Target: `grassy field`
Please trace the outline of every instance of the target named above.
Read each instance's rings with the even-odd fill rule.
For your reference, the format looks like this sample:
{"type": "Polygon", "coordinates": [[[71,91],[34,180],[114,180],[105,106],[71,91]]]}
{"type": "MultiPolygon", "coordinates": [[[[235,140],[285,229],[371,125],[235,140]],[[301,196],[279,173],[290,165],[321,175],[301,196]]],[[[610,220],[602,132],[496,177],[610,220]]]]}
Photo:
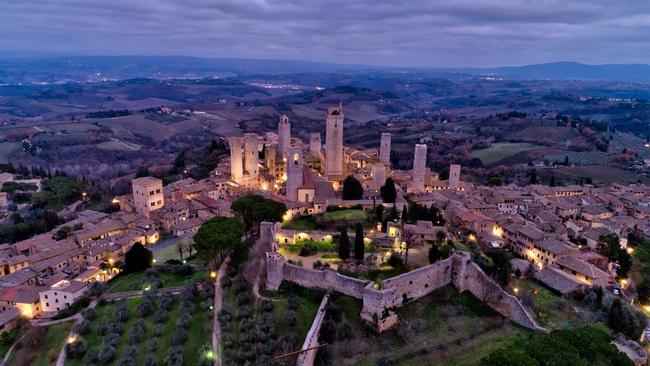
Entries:
{"type": "Polygon", "coordinates": [[[322,215],[327,218],[332,220],[343,221],[355,221],[366,220],[367,216],[363,210],[347,209],[349,210],[341,210],[337,211],[327,212],[322,215]]]}
{"type": "Polygon", "coordinates": [[[15,142],[9,142],[5,141],[0,143],[0,163],[5,163],[9,162],[9,157],[17,157],[22,147],[21,143],[15,142]]]}
{"type": "Polygon", "coordinates": [[[484,165],[488,165],[517,154],[521,152],[535,149],[541,146],[529,143],[505,143],[494,143],[489,147],[484,149],[474,150],[471,154],[472,156],[480,159],[484,165]]]}
{"type": "Polygon", "coordinates": [[[552,292],[547,288],[536,282],[524,278],[511,280],[508,286],[508,290],[511,294],[515,295],[526,305],[533,310],[535,318],[541,326],[553,329],[561,329],[583,324],[581,324],[578,316],[575,312],[573,304],[552,292]],[[516,287],[517,292],[513,291],[516,287]]]}
{"type": "Polygon", "coordinates": [[[625,184],[630,183],[634,183],[639,179],[646,183],[650,182],[650,179],[641,176],[631,171],[629,171],[619,168],[597,165],[588,165],[586,166],[577,166],[559,167],[554,170],[558,172],[562,175],[578,178],[591,178],[594,183],[612,183],[617,182],[625,184]]]}
{"type": "MultiPolygon", "coordinates": [[[[189,276],[186,277],[166,272],[158,272],[158,278],[163,281],[163,287],[176,287],[192,283],[202,279],[206,279],[208,275],[207,271],[199,270],[201,271],[196,271],[189,276]]],[[[120,275],[109,282],[109,292],[122,292],[136,290],[138,289],[133,287],[146,277],[144,272],[135,273],[126,275],[120,275]]]]}
{"type": "Polygon", "coordinates": [[[69,333],[72,326],[72,321],[49,326],[46,329],[45,336],[39,344],[39,352],[33,353],[34,351],[27,347],[15,348],[8,361],[7,365],[23,365],[22,360],[30,359],[30,356],[35,356],[29,364],[31,366],[40,366],[55,365],[57,359],[66,341],[68,333],[69,333]],[[26,355],[22,353],[29,353],[30,355],[26,355]]]}
{"type": "Polygon", "coordinates": [[[318,215],[303,217],[282,223],[282,228],[294,230],[304,230],[335,229],[342,224],[348,223],[351,227],[353,223],[361,221],[366,226],[370,225],[367,221],[367,215],[363,210],[353,209],[345,209],[342,210],[327,212],[318,215]]]}
{"type": "MultiPolygon", "coordinates": [[[[452,288],[444,288],[431,295],[413,302],[398,310],[399,324],[393,328],[378,335],[360,319],[361,301],[340,295],[333,295],[333,309],[338,312],[341,320],[337,322],[328,312],[328,321],[334,324],[336,340],[330,344],[324,352],[329,354],[329,364],[350,364],[368,366],[378,365],[380,361],[389,360],[391,365],[428,365],[437,364],[460,365],[475,365],[487,354],[506,342],[513,342],[531,332],[509,322],[494,312],[468,293],[459,294],[452,288]]],[[[321,360],[315,364],[324,364],[321,360]]]]}

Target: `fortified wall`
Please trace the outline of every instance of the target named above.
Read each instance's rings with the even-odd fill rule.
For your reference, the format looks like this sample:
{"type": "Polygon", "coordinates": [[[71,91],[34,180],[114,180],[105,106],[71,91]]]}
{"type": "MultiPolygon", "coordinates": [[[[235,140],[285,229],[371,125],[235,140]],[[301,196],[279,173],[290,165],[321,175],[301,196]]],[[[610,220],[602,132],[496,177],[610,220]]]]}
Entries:
{"type": "MultiPolygon", "coordinates": [[[[308,288],[338,292],[362,300],[363,304],[361,316],[366,321],[375,325],[381,331],[392,327],[398,320],[395,310],[409,302],[421,298],[446,285],[453,284],[459,292],[468,291],[499,313],[522,326],[538,331],[547,332],[545,328],[540,327],[519,300],[506,292],[483,272],[477,264],[473,263],[467,253],[458,252],[444,260],[383,281],[376,287],[374,283],[342,275],[330,268],[319,270],[308,269],[288,263],[283,255],[274,251],[266,253],[266,263],[267,275],[266,286],[268,290],[277,291],[283,281],[289,281],[308,288]]],[[[273,241],[274,235],[264,235],[273,241]]],[[[278,247],[271,243],[272,248],[278,247]]]]}

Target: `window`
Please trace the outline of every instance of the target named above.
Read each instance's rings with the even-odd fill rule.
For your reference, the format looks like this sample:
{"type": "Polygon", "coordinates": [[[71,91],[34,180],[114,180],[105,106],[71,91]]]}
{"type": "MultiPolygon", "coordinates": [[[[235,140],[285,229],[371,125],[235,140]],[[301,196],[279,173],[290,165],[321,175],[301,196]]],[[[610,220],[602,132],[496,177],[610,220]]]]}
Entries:
{"type": "Polygon", "coordinates": [[[48,299],[48,295],[44,295],[44,298],[47,299],[48,299]]]}
{"type": "Polygon", "coordinates": [[[58,299],[55,299],[55,303],[58,303],[59,302],[58,299]]]}
{"type": "Polygon", "coordinates": [[[46,307],[49,307],[50,305],[48,301],[46,304],[46,307]]]}
{"type": "Polygon", "coordinates": [[[156,192],[157,193],[159,194],[160,193],[160,189],[157,189],[156,192]]]}

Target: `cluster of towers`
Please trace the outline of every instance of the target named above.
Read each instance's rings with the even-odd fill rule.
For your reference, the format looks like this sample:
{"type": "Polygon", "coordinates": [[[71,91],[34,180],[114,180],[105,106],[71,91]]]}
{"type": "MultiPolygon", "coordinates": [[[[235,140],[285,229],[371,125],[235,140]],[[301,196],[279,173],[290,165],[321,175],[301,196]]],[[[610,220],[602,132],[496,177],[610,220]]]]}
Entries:
{"type": "MultiPolygon", "coordinates": [[[[256,189],[267,189],[273,187],[277,190],[284,184],[287,199],[291,201],[311,202],[314,197],[314,179],[331,182],[334,187],[344,180],[347,174],[362,175],[370,188],[378,189],[392,173],[390,169],[391,143],[391,133],[381,133],[379,151],[375,151],[370,160],[358,161],[360,165],[355,165],[354,151],[358,150],[348,148],[344,155],[344,118],[342,105],[328,108],[326,116],[326,140],[323,146],[320,133],[311,133],[308,146],[303,146],[301,139],[291,139],[291,124],[287,115],[281,115],[278,122],[278,134],[277,141],[273,138],[262,138],[254,133],[247,133],[242,137],[233,137],[229,138],[230,148],[231,179],[240,186],[256,189]],[[263,150],[263,164],[259,164],[263,150]],[[366,172],[362,174],[355,166],[366,172]]],[[[426,166],[427,154],[427,145],[416,143],[414,151],[413,170],[408,173],[409,179],[404,182],[404,189],[414,193],[427,191],[428,183],[432,175],[426,166]]],[[[448,187],[455,190],[459,189],[460,166],[451,165],[448,187]]]]}

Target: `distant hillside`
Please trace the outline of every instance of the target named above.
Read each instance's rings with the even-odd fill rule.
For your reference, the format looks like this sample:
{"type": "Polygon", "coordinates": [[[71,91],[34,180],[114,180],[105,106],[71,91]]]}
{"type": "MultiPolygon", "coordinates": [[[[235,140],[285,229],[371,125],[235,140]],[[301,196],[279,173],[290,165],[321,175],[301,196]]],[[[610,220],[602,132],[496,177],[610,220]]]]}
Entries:
{"type": "Polygon", "coordinates": [[[359,65],[290,60],[222,58],[205,58],[182,56],[78,56],[58,57],[32,57],[0,58],[0,83],[83,82],[92,82],[138,78],[150,78],[163,79],[178,78],[187,79],[211,77],[235,77],[239,79],[257,77],[261,79],[276,77],[280,75],[298,75],[305,80],[319,80],[313,84],[333,84],[327,81],[340,81],[341,77],[355,76],[372,77],[380,75],[390,74],[399,79],[426,78],[437,78],[462,79],[485,76],[487,74],[501,76],[509,79],[530,80],[574,80],[599,81],[650,82],[650,65],[640,64],[625,64],[589,65],[572,62],[561,62],[509,67],[485,68],[425,68],[359,65]]]}
{"type": "Polygon", "coordinates": [[[621,64],[589,65],[572,62],[558,62],[514,67],[501,67],[489,70],[497,74],[511,78],[520,79],[535,79],[584,80],[611,81],[642,82],[646,82],[650,81],[650,65],[642,64],[631,64],[627,65],[621,64]]]}

